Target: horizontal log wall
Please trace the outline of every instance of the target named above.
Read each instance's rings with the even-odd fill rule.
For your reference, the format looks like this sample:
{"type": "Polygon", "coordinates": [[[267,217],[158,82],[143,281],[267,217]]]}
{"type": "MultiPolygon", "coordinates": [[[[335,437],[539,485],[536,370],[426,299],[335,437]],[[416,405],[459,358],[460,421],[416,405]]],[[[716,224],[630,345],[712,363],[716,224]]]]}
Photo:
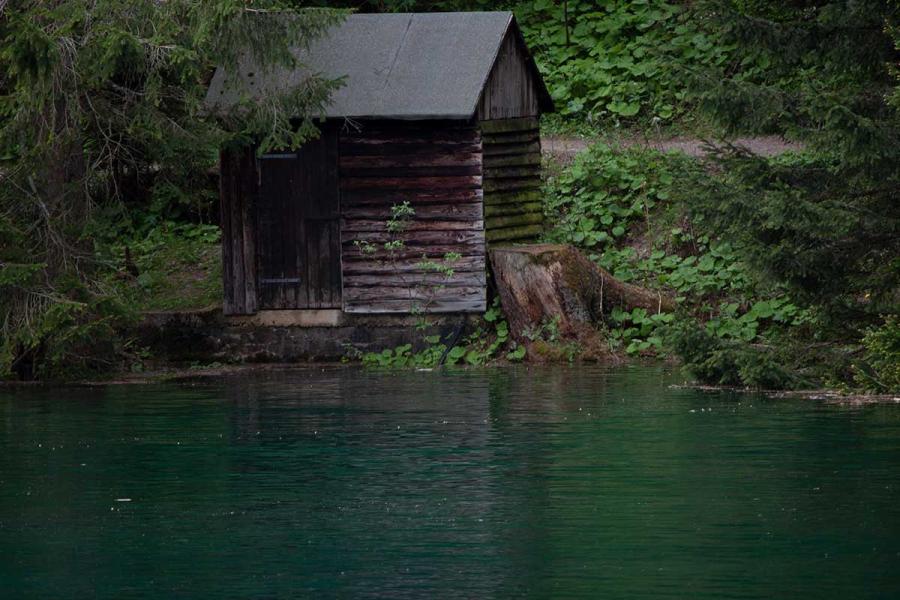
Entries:
{"type": "Polygon", "coordinates": [[[520,118],[484,121],[480,123],[483,139],[483,168],[484,206],[486,237],[488,242],[530,242],[541,235],[543,220],[541,186],[541,151],[538,120],[534,118],[520,118]]]}
{"type": "Polygon", "coordinates": [[[478,129],[473,125],[448,122],[368,122],[361,129],[343,132],[340,141],[341,234],[342,252],[343,310],[350,313],[481,312],[486,308],[485,253],[482,180],[482,145],[478,129]],[[408,201],[414,212],[399,232],[387,230],[393,207],[408,201]],[[423,258],[453,268],[453,274],[448,277],[423,264],[423,258]],[[454,262],[443,262],[444,255],[453,252],[462,256],[454,262]],[[383,246],[393,241],[403,244],[391,252],[383,246]],[[364,252],[363,246],[374,248],[375,254],[364,252]]]}

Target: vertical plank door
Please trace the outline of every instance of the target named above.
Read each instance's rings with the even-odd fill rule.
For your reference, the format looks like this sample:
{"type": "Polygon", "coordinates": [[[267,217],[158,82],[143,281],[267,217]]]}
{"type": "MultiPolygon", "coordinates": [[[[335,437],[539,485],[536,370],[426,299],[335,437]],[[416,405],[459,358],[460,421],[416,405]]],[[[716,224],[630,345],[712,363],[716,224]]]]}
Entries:
{"type": "Polygon", "coordinates": [[[330,129],[324,129],[319,139],[309,141],[296,152],[273,152],[260,157],[260,185],[257,205],[259,309],[280,309],[335,308],[341,307],[340,224],[337,166],[337,135],[330,129]]]}

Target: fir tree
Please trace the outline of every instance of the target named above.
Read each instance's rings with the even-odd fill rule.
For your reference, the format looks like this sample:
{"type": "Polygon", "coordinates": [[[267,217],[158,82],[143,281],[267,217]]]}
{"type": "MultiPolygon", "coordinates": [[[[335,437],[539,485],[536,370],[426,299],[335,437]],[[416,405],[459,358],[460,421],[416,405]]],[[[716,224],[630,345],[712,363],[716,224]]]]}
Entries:
{"type": "Polygon", "coordinates": [[[829,344],[842,353],[835,361],[836,378],[848,378],[860,356],[855,348],[866,327],[886,323],[884,316],[897,313],[900,290],[900,108],[898,86],[900,4],[883,0],[800,0],[787,3],[743,0],[705,3],[695,7],[699,19],[733,49],[731,62],[716,70],[695,75],[700,107],[728,135],[740,133],[779,133],[806,146],[802,153],[768,160],[728,146],[714,156],[725,177],[712,179],[690,208],[693,218],[712,233],[732,241],[765,282],[783,288],[818,314],[816,328],[794,354],[797,363],[822,360],[822,356],[804,351],[816,344],[829,344]]]}
{"type": "Polygon", "coordinates": [[[290,48],[307,43],[343,17],[341,12],[324,9],[291,10],[276,1],[224,0],[22,0],[0,6],[0,332],[0,372],[43,355],[47,365],[85,362],[95,356],[101,341],[113,339],[115,323],[123,313],[98,278],[90,231],[95,215],[124,205],[195,206],[208,195],[204,174],[215,162],[217,147],[230,141],[254,138],[269,146],[295,146],[317,132],[309,116],[317,114],[338,82],[311,78],[300,87],[262,103],[243,102],[227,115],[209,116],[202,109],[207,83],[216,64],[234,73],[242,59],[249,58],[262,69],[290,68],[295,60],[290,48]]]}

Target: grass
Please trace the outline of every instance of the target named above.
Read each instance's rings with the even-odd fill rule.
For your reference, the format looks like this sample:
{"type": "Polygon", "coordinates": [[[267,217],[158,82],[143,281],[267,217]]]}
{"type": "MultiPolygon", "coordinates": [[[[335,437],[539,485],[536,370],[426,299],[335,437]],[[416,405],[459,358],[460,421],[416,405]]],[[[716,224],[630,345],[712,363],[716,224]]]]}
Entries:
{"type": "MultiPolygon", "coordinates": [[[[127,275],[120,273],[119,279],[123,295],[131,304],[134,309],[140,311],[167,311],[197,309],[222,304],[222,262],[218,227],[210,225],[166,224],[151,231],[146,237],[127,246],[133,265],[137,271],[127,275]]],[[[125,245],[123,244],[117,253],[125,264],[125,245]]]]}

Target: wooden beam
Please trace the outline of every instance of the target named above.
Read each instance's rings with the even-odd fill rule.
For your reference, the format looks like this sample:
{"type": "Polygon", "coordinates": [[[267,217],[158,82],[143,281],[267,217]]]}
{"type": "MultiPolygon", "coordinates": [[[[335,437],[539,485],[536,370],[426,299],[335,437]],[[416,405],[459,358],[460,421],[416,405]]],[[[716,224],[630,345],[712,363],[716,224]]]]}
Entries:
{"type": "Polygon", "coordinates": [[[364,241],[376,244],[397,240],[401,241],[408,247],[436,245],[440,246],[456,244],[460,246],[477,245],[484,242],[484,232],[478,228],[477,230],[452,230],[440,231],[436,230],[416,231],[406,231],[394,234],[389,234],[385,232],[342,232],[342,243],[351,245],[358,241],[364,241]]]}
{"type": "Polygon", "coordinates": [[[489,145],[503,144],[539,142],[540,135],[538,130],[520,132],[499,134],[486,134],[482,140],[485,147],[489,145]]]}
{"type": "Polygon", "coordinates": [[[374,189],[360,188],[343,190],[341,194],[341,201],[343,206],[363,207],[382,207],[389,210],[392,205],[408,202],[414,207],[443,204],[447,203],[464,204],[472,203],[479,204],[483,201],[483,192],[480,188],[446,189],[437,190],[433,189],[412,190],[374,189]]]}
{"type": "Polygon", "coordinates": [[[484,173],[484,178],[492,180],[511,178],[532,178],[539,186],[541,183],[541,167],[539,163],[522,166],[497,167],[489,168],[485,168],[484,173]]]}
{"type": "Polygon", "coordinates": [[[496,143],[485,143],[483,149],[484,158],[497,156],[516,155],[532,153],[540,153],[541,149],[539,141],[534,141],[530,142],[496,143]]]}
{"type": "Polygon", "coordinates": [[[361,257],[349,257],[344,266],[344,275],[362,275],[399,272],[412,274],[430,272],[430,269],[423,268],[422,261],[427,260],[441,263],[457,272],[484,272],[485,260],[483,255],[475,256],[464,256],[452,261],[446,261],[442,255],[424,258],[418,257],[388,261],[378,260],[367,256],[361,257]]]}
{"type": "Polygon", "coordinates": [[[341,178],[341,190],[379,189],[416,190],[451,189],[467,189],[478,188],[482,186],[482,176],[465,176],[461,175],[442,177],[438,176],[426,177],[367,177],[341,178]]]}
{"type": "Polygon", "coordinates": [[[486,220],[486,225],[489,232],[497,229],[522,226],[526,225],[541,224],[543,221],[543,213],[527,213],[529,214],[507,215],[491,217],[486,220]]]}
{"type": "Polygon", "coordinates": [[[496,156],[485,156],[483,163],[486,171],[499,167],[542,165],[542,157],[540,152],[531,152],[523,154],[496,156]]]}
{"type": "Polygon", "coordinates": [[[538,129],[539,125],[538,120],[533,117],[525,117],[523,118],[518,118],[491,120],[484,120],[480,122],[481,131],[485,134],[489,134],[513,132],[538,129]]]}
{"type": "Polygon", "coordinates": [[[447,153],[431,153],[363,155],[340,156],[340,169],[365,168],[412,167],[477,166],[481,165],[481,153],[474,151],[461,152],[456,151],[447,153]]]}
{"type": "Polygon", "coordinates": [[[539,236],[543,230],[541,225],[527,225],[521,226],[490,230],[486,233],[488,242],[507,241],[521,239],[530,239],[539,236]]]}
{"type": "Polygon", "coordinates": [[[486,194],[492,192],[520,190],[529,189],[538,190],[541,186],[541,181],[533,177],[528,178],[514,179],[497,179],[493,178],[484,180],[483,188],[486,194]]]}
{"type": "Polygon", "coordinates": [[[484,210],[485,217],[488,221],[492,217],[507,215],[519,214],[536,213],[541,214],[543,208],[541,202],[529,202],[525,203],[516,203],[492,205],[485,205],[484,210]]]}
{"type": "MultiPolygon", "coordinates": [[[[465,220],[476,221],[482,219],[482,207],[476,203],[453,203],[427,204],[409,203],[414,211],[413,221],[452,221],[465,220]]],[[[352,220],[379,220],[386,221],[392,217],[392,206],[382,203],[381,204],[353,205],[346,207],[342,212],[345,222],[352,228],[352,220]]]]}
{"type": "Polygon", "coordinates": [[[434,166],[422,164],[413,166],[375,167],[341,167],[341,177],[346,181],[356,178],[380,178],[415,177],[419,178],[426,177],[480,176],[483,172],[480,164],[468,165],[434,166]]]}
{"type": "Polygon", "coordinates": [[[359,288],[367,287],[371,288],[382,287],[393,282],[401,285],[420,286],[470,287],[484,285],[486,281],[486,276],[484,272],[454,272],[449,277],[443,273],[433,272],[389,272],[365,275],[345,274],[344,281],[344,288],[352,287],[359,288]]]}
{"type": "MultiPolygon", "coordinates": [[[[417,216],[404,224],[404,232],[413,232],[439,230],[443,231],[454,230],[464,231],[469,230],[478,231],[484,228],[484,222],[480,218],[476,220],[471,219],[459,220],[424,220],[417,216]]],[[[388,225],[387,220],[348,219],[342,222],[342,231],[347,233],[362,232],[388,232],[388,225]]]]}
{"type": "Polygon", "coordinates": [[[539,189],[526,189],[522,190],[511,190],[505,191],[503,190],[493,191],[485,195],[485,207],[506,204],[517,204],[535,202],[541,202],[543,198],[543,192],[539,189]]]}
{"type": "Polygon", "coordinates": [[[484,292],[483,284],[479,283],[474,285],[440,289],[426,285],[420,286],[410,285],[402,281],[395,281],[393,285],[385,285],[374,287],[357,287],[345,289],[343,294],[348,301],[356,301],[367,300],[375,302],[386,300],[420,301],[441,298],[456,298],[468,296],[476,296],[484,292]]]}
{"type": "MultiPolygon", "coordinates": [[[[432,314],[449,313],[482,313],[487,309],[486,293],[483,289],[476,293],[464,297],[456,296],[449,298],[438,298],[429,303],[427,312],[432,314]]],[[[343,309],[347,313],[381,314],[386,313],[410,313],[412,308],[409,299],[382,299],[374,300],[364,299],[360,300],[352,299],[345,299],[343,309]]]]}
{"type": "Polygon", "coordinates": [[[469,141],[463,142],[437,141],[432,142],[424,141],[396,140],[394,144],[380,143],[367,143],[363,141],[351,141],[343,142],[340,146],[340,153],[342,157],[357,156],[393,156],[408,155],[423,152],[433,154],[438,153],[447,154],[480,152],[482,146],[480,141],[476,142],[469,141]]]}

